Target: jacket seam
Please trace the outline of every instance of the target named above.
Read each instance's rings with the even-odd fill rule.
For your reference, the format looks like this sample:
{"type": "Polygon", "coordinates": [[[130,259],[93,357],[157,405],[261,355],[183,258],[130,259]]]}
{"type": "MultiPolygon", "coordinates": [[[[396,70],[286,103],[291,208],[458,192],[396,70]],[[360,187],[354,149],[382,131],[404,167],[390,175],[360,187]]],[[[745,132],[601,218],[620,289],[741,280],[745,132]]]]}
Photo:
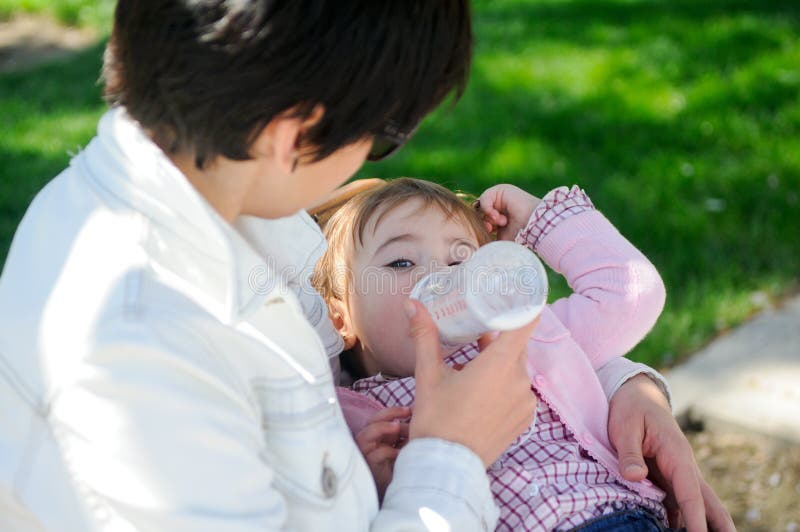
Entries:
{"type": "Polygon", "coordinates": [[[42,425],[42,431],[49,431],[49,420],[40,416],[34,411],[29,417],[29,422],[24,446],[24,450],[13,478],[14,496],[20,504],[24,505],[24,502],[19,498],[19,494],[23,492],[29,478],[34,462],[42,443],[43,436],[40,431],[37,431],[37,419],[42,425]],[[36,438],[36,433],[40,433],[40,437],[36,438]]]}
{"type": "Polygon", "coordinates": [[[10,386],[21,399],[30,406],[31,410],[40,416],[45,417],[49,414],[49,405],[47,401],[43,403],[37,399],[37,394],[19,374],[12,367],[4,353],[0,352],[0,375],[10,386]]]}

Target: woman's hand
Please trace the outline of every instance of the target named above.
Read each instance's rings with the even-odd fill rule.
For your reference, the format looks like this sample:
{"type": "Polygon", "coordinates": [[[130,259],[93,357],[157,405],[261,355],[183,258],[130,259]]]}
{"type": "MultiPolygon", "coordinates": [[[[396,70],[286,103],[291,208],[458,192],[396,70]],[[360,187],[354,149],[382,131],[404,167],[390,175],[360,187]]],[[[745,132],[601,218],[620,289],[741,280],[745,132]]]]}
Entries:
{"type": "Polygon", "coordinates": [[[409,425],[405,420],[411,415],[411,409],[407,407],[390,407],[381,410],[372,416],[362,430],[356,435],[355,440],[360,450],[368,464],[374,479],[380,500],[382,501],[385,491],[392,479],[394,464],[400,449],[409,439],[409,425]]]}
{"type": "Polygon", "coordinates": [[[518,232],[525,227],[533,211],[541,200],[517,187],[509,184],[502,184],[491,187],[482,193],[477,202],[478,207],[484,216],[484,224],[489,232],[497,232],[498,240],[514,240],[518,232]]]}
{"type": "Polygon", "coordinates": [[[689,443],[671,414],[669,404],[658,386],[647,376],[639,375],[630,379],[617,390],[610,403],[609,436],[618,453],[621,475],[631,481],[643,480],[650,472],[650,478],[667,492],[667,498],[664,502],[668,512],[671,525],[676,527],[683,523],[690,532],[710,530],[719,531],[735,531],[734,523],[722,503],[704,479],[696,463],[689,443]]]}
{"type": "Polygon", "coordinates": [[[492,464],[513,441],[520,434],[529,427],[533,419],[536,402],[525,367],[525,346],[535,327],[536,321],[517,330],[500,333],[483,351],[480,355],[458,371],[443,364],[436,326],[427,311],[418,301],[408,300],[406,309],[410,319],[411,332],[416,348],[416,395],[413,416],[410,423],[410,438],[434,437],[461,444],[475,452],[486,467],[492,464]]]}

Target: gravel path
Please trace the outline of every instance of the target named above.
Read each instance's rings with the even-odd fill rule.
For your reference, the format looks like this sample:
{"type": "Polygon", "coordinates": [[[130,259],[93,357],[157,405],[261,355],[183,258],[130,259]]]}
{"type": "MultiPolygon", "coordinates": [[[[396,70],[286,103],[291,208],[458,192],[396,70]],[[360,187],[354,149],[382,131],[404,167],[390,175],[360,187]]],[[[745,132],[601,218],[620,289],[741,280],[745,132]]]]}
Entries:
{"type": "Polygon", "coordinates": [[[696,458],[705,477],[725,503],[740,532],[800,532],[800,446],[754,434],[742,432],[705,432],[687,433],[695,452],[696,458]]]}

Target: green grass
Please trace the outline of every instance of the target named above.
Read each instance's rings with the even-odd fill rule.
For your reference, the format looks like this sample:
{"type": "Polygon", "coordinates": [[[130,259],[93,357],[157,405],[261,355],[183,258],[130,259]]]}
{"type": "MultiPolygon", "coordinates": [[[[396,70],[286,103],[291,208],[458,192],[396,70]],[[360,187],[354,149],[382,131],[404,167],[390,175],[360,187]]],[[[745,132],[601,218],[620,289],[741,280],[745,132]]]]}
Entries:
{"type": "Polygon", "coordinates": [[[54,62],[25,72],[0,74],[0,118],[3,134],[0,138],[0,231],[0,260],[4,261],[11,237],[28,204],[38,190],[69,163],[69,153],[76,153],[94,135],[97,120],[105,106],[100,97],[100,88],[97,82],[103,47],[99,44],[66,60],[54,62]]]}
{"type": "Polygon", "coordinates": [[[0,20],[9,19],[13,14],[23,13],[48,15],[67,25],[89,27],[107,31],[115,3],[113,0],[0,0],[0,20]]]}
{"type": "MultiPolygon", "coordinates": [[[[558,185],[578,183],[588,191],[596,204],[658,267],[669,290],[666,309],[654,331],[634,352],[632,357],[658,365],[675,361],[751,315],[765,300],[796,289],[800,262],[800,3],[786,0],[560,1],[486,0],[476,3],[476,55],[469,89],[455,109],[439,111],[422,126],[414,141],[393,160],[363,168],[361,176],[409,175],[432,178],[476,194],[495,182],[512,182],[540,196],[558,185]]],[[[554,296],[567,293],[564,283],[554,279],[554,296]]]]}
{"type": "MultiPolygon", "coordinates": [[[[649,0],[481,0],[475,6],[476,54],[469,89],[455,108],[439,110],[425,122],[408,147],[384,163],[366,165],[359,176],[420,176],[475,193],[496,182],[512,182],[540,196],[556,185],[578,183],[588,191],[596,204],[659,268],[668,288],[668,304],[658,325],[632,356],[657,365],[671,362],[703,345],[717,333],[743,321],[767,300],[797,289],[800,258],[800,6],[795,0],[649,0]]],[[[68,154],[89,141],[102,108],[96,83],[102,49],[100,45],[69,60],[13,75],[0,75],[0,113],[4,134],[0,139],[0,248],[4,254],[16,225],[36,190],[68,163],[68,154]]],[[[554,295],[566,294],[566,286],[554,279],[554,295]]]]}

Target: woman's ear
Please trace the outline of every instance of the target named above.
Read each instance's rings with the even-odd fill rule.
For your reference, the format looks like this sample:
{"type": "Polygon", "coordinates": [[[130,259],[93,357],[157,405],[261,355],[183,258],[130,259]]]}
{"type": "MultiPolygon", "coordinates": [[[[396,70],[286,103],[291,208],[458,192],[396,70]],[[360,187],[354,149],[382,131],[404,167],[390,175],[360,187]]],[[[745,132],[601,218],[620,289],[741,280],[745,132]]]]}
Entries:
{"type": "Polygon", "coordinates": [[[262,130],[255,139],[251,147],[252,152],[254,156],[272,156],[276,165],[286,176],[293,173],[302,154],[298,148],[301,142],[303,134],[319,122],[324,114],[324,106],[316,105],[308,116],[304,118],[293,116],[291,112],[286,112],[274,117],[262,130]]]}
{"type": "Polygon", "coordinates": [[[358,339],[353,330],[352,324],[347,306],[343,301],[337,298],[331,298],[328,302],[329,314],[334,326],[341,336],[344,342],[344,350],[349,350],[353,348],[358,339]]]}

